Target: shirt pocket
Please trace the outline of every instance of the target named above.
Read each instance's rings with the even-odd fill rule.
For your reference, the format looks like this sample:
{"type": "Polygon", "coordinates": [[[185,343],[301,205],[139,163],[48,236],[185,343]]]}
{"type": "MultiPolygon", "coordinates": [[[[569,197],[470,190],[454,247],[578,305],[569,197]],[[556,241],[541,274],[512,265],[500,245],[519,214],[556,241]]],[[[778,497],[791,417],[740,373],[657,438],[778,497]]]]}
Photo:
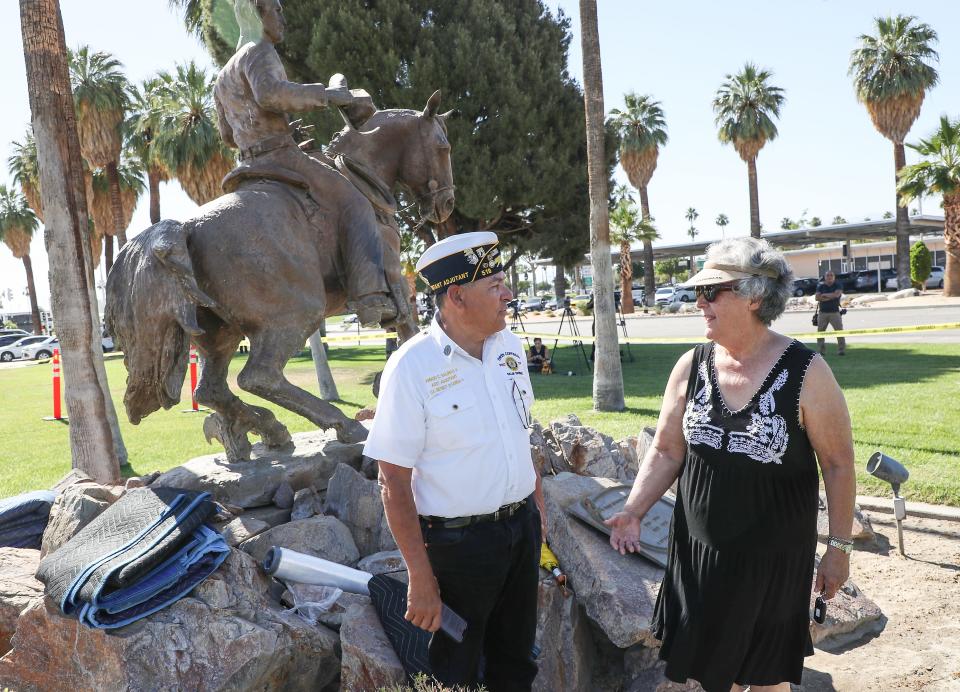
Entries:
{"type": "Polygon", "coordinates": [[[465,387],[444,392],[435,396],[426,402],[427,418],[427,440],[426,451],[433,447],[445,450],[450,450],[474,447],[483,443],[483,432],[475,395],[465,387]]]}

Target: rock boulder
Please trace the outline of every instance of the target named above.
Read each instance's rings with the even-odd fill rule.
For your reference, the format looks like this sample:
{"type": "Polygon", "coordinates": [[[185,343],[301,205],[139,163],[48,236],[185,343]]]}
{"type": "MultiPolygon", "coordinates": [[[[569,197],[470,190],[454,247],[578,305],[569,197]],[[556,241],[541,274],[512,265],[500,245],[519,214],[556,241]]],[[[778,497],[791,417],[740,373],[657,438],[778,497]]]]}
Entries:
{"type": "Polygon", "coordinates": [[[10,640],[16,628],[16,622],[21,612],[35,599],[43,595],[43,584],[34,578],[39,565],[40,559],[40,551],[34,549],[12,548],[2,547],[0,551],[0,657],[10,649],[10,640]]]}
{"type": "Polygon", "coordinates": [[[594,653],[594,645],[589,621],[584,615],[576,595],[569,591],[565,595],[550,575],[540,581],[538,593],[538,617],[536,641],[541,650],[538,660],[539,671],[533,686],[534,692],[552,692],[560,689],[569,692],[593,692],[591,669],[594,653]]]}
{"type": "Polygon", "coordinates": [[[35,598],[20,617],[11,652],[0,660],[0,685],[23,692],[67,689],[108,691],[241,690],[319,690],[333,682],[339,672],[336,634],[322,626],[309,625],[269,598],[269,584],[251,557],[234,550],[225,563],[187,597],[149,617],[109,633],[79,624],[75,619],[62,616],[49,599],[35,598]]]}
{"type": "Polygon", "coordinates": [[[362,453],[362,443],[346,444],[336,441],[334,432],[313,432],[293,434],[294,449],[290,451],[269,450],[261,443],[254,444],[250,462],[228,463],[224,452],[196,458],[164,473],[154,481],[152,485],[210,491],[218,501],[244,508],[258,507],[270,504],[278,488],[286,481],[294,491],[308,486],[323,487],[339,465],[343,463],[359,469],[362,453]]]}
{"type": "Polygon", "coordinates": [[[260,562],[265,558],[268,550],[273,546],[278,546],[345,565],[355,566],[360,556],[359,552],[347,526],[333,516],[318,516],[287,523],[268,530],[243,542],[239,547],[260,562]]]}
{"type": "Polygon", "coordinates": [[[386,634],[372,605],[352,605],[343,616],[340,630],[342,654],[340,683],[343,690],[375,690],[400,684],[405,681],[405,672],[386,634]]]}
{"type": "Polygon", "coordinates": [[[340,465],[330,480],[327,488],[324,512],[340,519],[349,529],[362,556],[382,551],[395,550],[397,546],[386,522],[379,486],[376,481],[369,480],[349,466],[340,465]]]}
{"type": "Polygon", "coordinates": [[[550,544],[567,576],[571,587],[583,605],[587,615],[616,647],[626,648],[639,643],[655,647],[656,641],[648,629],[663,573],[662,569],[645,558],[633,554],[621,555],[611,548],[606,536],[569,515],[564,509],[585,496],[594,494],[617,483],[608,479],[587,477],[566,473],[544,480],[550,544]]]}

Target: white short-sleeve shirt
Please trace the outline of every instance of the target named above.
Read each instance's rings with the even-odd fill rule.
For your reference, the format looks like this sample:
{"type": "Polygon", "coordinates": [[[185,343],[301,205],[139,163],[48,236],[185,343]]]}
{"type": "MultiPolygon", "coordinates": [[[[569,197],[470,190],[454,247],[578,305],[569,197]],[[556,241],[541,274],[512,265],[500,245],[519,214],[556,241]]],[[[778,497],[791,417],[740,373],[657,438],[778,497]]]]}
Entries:
{"type": "Polygon", "coordinates": [[[530,409],[534,400],[522,341],[507,328],[491,336],[484,343],[482,361],[473,357],[449,338],[435,319],[428,331],[408,341],[389,359],[383,372],[376,414],[363,453],[374,459],[413,469],[412,488],[418,514],[451,518],[489,513],[504,505],[524,499],[534,491],[536,480],[529,444],[530,409]]]}

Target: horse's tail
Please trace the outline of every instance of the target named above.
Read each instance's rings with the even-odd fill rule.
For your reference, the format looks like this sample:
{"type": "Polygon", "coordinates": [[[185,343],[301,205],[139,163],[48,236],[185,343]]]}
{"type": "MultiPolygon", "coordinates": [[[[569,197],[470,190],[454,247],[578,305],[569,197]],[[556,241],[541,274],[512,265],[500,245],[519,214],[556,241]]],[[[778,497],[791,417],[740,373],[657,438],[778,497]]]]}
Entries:
{"type": "Polygon", "coordinates": [[[190,338],[204,333],[197,323],[196,306],[214,307],[214,301],[198,288],[186,242],[186,233],[182,223],[163,219],[128,242],[120,253],[108,277],[106,288],[105,326],[123,353],[128,375],[124,403],[129,420],[136,425],[145,416],[161,407],[168,409],[179,401],[189,357],[190,338]]]}

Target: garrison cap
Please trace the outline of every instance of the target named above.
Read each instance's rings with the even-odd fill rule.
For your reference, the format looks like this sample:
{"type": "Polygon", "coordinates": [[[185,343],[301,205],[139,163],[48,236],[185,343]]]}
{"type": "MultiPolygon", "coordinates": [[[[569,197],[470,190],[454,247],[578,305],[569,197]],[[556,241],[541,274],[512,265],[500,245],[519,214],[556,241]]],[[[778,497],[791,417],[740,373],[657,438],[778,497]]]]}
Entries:
{"type": "Polygon", "coordinates": [[[423,278],[434,294],[443,293],[449,286],[466,284],[502,271],[502,260],[498,246],[499,240],[496,233],[484,231],[457,234],[444,239],[429,247],[420,258],[416,265],[416,270],[423,278]]]}

